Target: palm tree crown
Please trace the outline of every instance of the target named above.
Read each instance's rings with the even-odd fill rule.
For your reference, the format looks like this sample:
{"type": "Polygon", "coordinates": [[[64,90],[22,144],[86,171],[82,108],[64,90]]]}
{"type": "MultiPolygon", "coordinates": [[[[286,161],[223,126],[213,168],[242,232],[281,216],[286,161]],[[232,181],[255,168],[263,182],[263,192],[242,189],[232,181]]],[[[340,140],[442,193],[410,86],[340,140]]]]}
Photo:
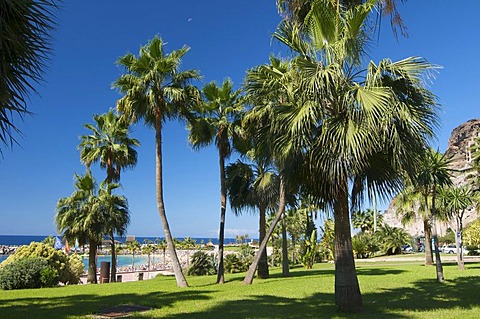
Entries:
{"type": "Polygon", "coordinates": [[[81,152],[80,157],[82,162],[89,168],[92,163],[100,162],[100,167],[107,170],[107,175],[106,180],[111,183],[120,181],[121,168],[134,167],[137,162],[137,151],[133,148],[141,145],[137,139],[128,137],[129,131],[129,127],[128,122],[121,121],[119,116],[114,113],[112,109],[109,112],[102,115],[95,115],[94,118],[96,125],[88,124],[83,125],[92,133],[89,135],[85,135],[81,136],[81,142],[78,148],[81,152]]]}

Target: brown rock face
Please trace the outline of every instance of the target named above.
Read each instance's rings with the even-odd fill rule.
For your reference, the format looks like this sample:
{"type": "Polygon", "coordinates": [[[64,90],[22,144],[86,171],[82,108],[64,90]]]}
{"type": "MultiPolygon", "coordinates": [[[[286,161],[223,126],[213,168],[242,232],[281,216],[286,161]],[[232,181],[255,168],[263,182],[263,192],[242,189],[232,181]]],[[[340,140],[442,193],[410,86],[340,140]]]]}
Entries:
{"type": "MultiPolygon", "coordinates": [[[[462,124],[454,129],[449,140],[447,149],[445,153],[447,157],[451,157],[452,161],[451,167],[456,171],[453,177],[453,181],[455,185],[462,185],[466,183],[466,178],[467,172],[470,167],[471,155],[470,147],[473,145],[475,139],[480,137],[480,119],[472,119],[462,124]]],[[[396,211],[392,201],[384,215],[384,220],[389,226],[401,227],[408,231],[411,235],[423,235],[423,227],[422,220],[418,219],[404,227],[401,225],[400,218],[396,216],[396,211]]],[[[448,228],[454,229],[454,220],[446,224],[437,223],[438,235],[444,235],[448,228]]],[[[477,211],[473,208],[465,213],[464,220],[464,226],[477,218],[477,211]]]]}

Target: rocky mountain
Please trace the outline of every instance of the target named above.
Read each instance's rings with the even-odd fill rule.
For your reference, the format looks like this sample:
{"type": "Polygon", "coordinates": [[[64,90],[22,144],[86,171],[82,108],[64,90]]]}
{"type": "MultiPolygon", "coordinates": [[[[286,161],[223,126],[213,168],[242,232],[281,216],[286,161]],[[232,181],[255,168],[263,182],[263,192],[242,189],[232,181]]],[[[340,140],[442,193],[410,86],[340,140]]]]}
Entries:
{"type": "MultiPolygon", "coordinates": [[[[448,147],[445,153],[447,156],[452,158],[452,162],[451,166],[455,171],[453,179],[454,184],[458,185],[462,185],[466,183],[466,175],[470,167],[471,157],[470,147],[474,144],[474,140],[480,136],[480,119],[472,119],[455,128],[452,132],[448,143],[448,147]]],[[[397,215],[392,201],[384,215],[384,222],[391,226],[400,227],[404,228],[412,235],[423,235],[423,223],[421,219],[418,219],[406,226],[401,225],[400,219],[397,215]]],[[[474,208],[465,213],[464,222],[464,226],[478,218],[477,212],[474,208]]],[[[437,230],[440,235],[444,235],[448,228],[454,229],[454,221],[446,224],[437,223],[437,230]]]]}

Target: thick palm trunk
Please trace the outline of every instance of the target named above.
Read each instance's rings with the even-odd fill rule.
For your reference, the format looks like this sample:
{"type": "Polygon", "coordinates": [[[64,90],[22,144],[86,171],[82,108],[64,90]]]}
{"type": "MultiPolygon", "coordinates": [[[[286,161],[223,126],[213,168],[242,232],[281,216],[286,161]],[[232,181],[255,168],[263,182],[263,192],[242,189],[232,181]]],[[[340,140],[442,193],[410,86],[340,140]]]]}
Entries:
{"type": "Polygon", "coordinates": [[[266,234],[265,238],[261,242],[259,248],[249,269],[247,272],[246,276],[243,281],[244,284],[252,284],[253,280],[262,252],[266,248],[268,241],[272,235],[275,228],[278,222],[282,216],[285,210],[285,204],[286,206],[285,197],[285,188],[282,174],[280,176],[280,198],[278,210],[272,223],[269,229],[266,234]]]}
{"type": "Polygon", "coordinates": [[[285,277],[289,276],[289,270],[288,249],[288,242],[286,228],[285,211],[284,213],[283,211],[281,223],[282,221],[282,276],[285,277]]]}
{"type": "Polygon", "coordinates": [[[163,197],[163,182],[162,159],[162,124],[160,115],[157,115],[155,128],[156,130],[156,188],[157,206],[163,228],[168,249],[172,260],[172,264],[177,284],[180,287],[188,287],[188,285],[182,270],[175,248],[166,215],[163,197]]]}
{"type": "MultiPolygon", "coordinates": [[[[269,270],[266,247],[262,250],[258,266],[258,278],[265,279],[269,278],[269,270]]],[[[266,205],[262,203],[259,208],[259,242],[261,243],[265,237],[266,233],[266,205]]]]}
{"type": "Polygon", "coordinates": [[[221,195],[221,212],[220,216],[219,239],[219,243],[218,256],[219,260],[218,267],[217,280],[217,284],[222,284],[225,282],[224,273],[224,234],[225,226],[226,204],[226,188],[225,165],[224,163],[225,157],[220,149],[219,151],[219,159],[220,173],[221,195]]]}
{"type": "Polygon", "coordinates": [[[97,284],[97,271],[96,256],[97,246],[94,242],[90,240],[89,243],[89,261],[88,266],[87,283],[97,284]]]}
{"type": "Polygon", "coordinates": [[[114,237],[113,230],[110,234],[110,238],[111,254],[111,275],[110,282],[115,282],[116,280],[116,267],[117,269],[116,262],[116,250],[114,237]]]}
{"type": "Polygon", "coordinates": [[[350,220],[348,202],[348,185],[345,178],[342,188],[334,202],[334,212],[335,224],[334,228],[335,238],[335,301],[336,305],[340,311],[349,312],[356,312],[361,310],[362,306],[362,298],[356,273],[352,245],[350,225],[350,220]]]}
{"type": "Polygon", "coordinates": [[[464,216],[458,216],[457,214],[456,219],[456,230],[455,234],[457,251],[457,264],[460,270],[464,270],[465,269],[463,257],[463,241],[462,234],[463,228],[462,217],[464,216]]]}

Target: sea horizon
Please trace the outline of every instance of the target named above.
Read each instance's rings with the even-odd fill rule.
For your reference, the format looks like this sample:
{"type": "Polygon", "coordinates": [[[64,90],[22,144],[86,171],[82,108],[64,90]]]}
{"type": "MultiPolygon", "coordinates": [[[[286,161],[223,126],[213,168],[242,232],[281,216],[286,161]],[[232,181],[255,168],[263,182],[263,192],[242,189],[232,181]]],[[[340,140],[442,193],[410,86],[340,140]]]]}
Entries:
{"type": "MultiPolygon", "coordinates": [[[[0,235],[0,246],[15,246],[28,245],[32,242],[40,242],[46,238],[50,236],[57,237],[55,236],[61,237],[61,235],[0,235]]],[[[145,240],[149,240],[154,241],[158,239],[162,240],[165,237],[147,236],[142,236],[129,235],[122,237],[115,237],[115,239],[123,243],[125,242],[127,238],[135,237],[135,239],[141,244],[143,244],[145,240]]],[[[214,244],[218,244],[218,238],[204,237],[189,237],[193,240],[198,244],[211,242],[214,244]]],[[[236,240],[235,238],[225,238],[224,244],[234,244],[236,240]]],[[[177,239],[182,241],[189,236],[183,237],[174,237],[177,239]]],[[[259,240],[254,238],[248,238],[247,241],[254,240],[259,240]]]]}

